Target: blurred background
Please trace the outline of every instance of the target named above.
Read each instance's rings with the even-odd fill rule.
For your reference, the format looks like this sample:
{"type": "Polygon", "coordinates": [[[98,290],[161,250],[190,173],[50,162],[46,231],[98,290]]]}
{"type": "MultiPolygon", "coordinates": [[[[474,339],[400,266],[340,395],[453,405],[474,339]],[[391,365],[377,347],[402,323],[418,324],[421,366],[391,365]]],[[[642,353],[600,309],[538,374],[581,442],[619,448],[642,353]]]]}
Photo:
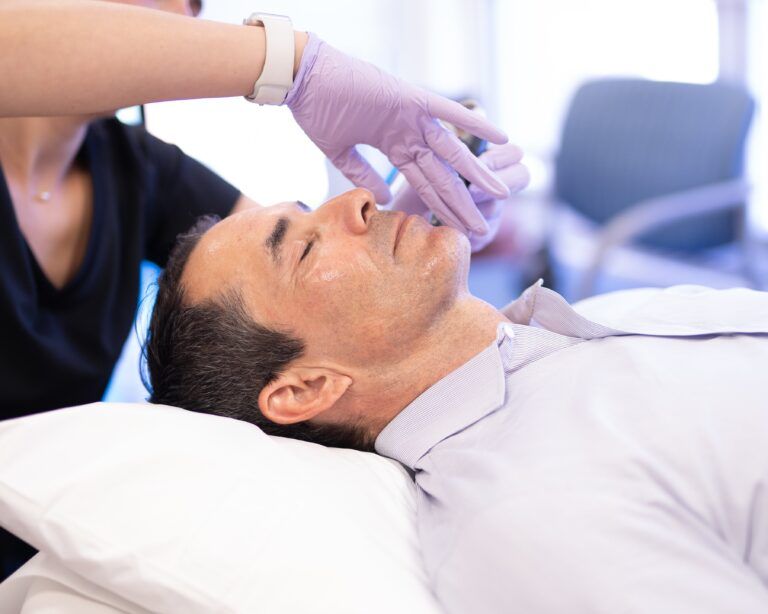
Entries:
{"type": "MultiPolygon", "coordinates": [[[[261,0],[258,10],[290,15],[296,29],[311,30],[341,50],[370,61],[404,79],[456,99],[474,98],[523,150],[532,178],[529,188],[509,199],[497,240],[474,256],[469,283],[474,294],[501,307],[539,277],[572,301],[598,293],[625,288],[693,283],[717,287],[747,286],[765,288],[768,276],[768,127],[762,108],[768,100],[768,71],[763,60],[768,52],[768,0],[398,0],[261,0]]],[[[143,109],[147,129],[202,161],[261,204],[298,199],[315,206],[350,187],[294,123],[287,108],[256,107],[238,98],[154,104],[143,109]]],[[[152,299],[151,283],[158,272],[148,265],[143,272],[145,290],[134,335],[129,339],[106,396],[110,400],[142,400],[146,395],[135,373],[152,299]]],[[[205,0],[201,18],[237,23],[255,9],[252,0],[205,0]]],[[[377,151],[364,152],[385,177],[392,167],[377,151]]],[[[136,108],[120,112],[124,121],[137,121],[136,108]]]]}

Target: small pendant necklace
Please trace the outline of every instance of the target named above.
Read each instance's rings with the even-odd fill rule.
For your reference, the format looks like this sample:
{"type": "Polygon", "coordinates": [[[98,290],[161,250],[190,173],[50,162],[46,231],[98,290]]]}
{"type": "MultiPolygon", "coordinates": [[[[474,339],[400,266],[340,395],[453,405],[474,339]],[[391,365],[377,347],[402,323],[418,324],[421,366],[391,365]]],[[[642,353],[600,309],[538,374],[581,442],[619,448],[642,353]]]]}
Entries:
{"type": "Polygon", "coordinates": [[[62,183],[62,179],[54,181],[49,188],[36,191],[33,195],[33,199],[37,202],[44,203],[49,203],[52,199],[54,195],[59,189],[62,183]]]}

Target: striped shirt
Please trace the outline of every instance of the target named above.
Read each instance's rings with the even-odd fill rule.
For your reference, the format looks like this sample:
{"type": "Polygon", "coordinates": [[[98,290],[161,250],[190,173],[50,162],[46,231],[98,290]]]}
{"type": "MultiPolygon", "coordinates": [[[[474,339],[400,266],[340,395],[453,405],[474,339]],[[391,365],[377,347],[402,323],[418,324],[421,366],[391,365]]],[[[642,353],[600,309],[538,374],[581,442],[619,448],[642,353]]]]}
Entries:
{"type": "Polygon", "coordinates": [[[425,563],[436,594],[448,613],[665,612],[686,613],[768,612],[768,375],[768,294],[743,290],[717,291],[688,287],[667,290],[618,293],[586,304],[577,312],[555,293],[536,284],[504,311],[513,322],[500,325],[495,342],[424,392],[389,423],[376,440],[376,451],[401,462],[413,472],[417,487],[418,522],[425,563]]]}

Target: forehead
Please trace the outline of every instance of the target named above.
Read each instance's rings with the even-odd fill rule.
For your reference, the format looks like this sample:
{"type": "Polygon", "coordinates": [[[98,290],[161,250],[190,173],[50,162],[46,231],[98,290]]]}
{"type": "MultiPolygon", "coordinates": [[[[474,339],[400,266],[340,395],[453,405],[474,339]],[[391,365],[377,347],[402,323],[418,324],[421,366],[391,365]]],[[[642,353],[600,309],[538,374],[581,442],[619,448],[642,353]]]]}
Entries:
{"type": "Polygon", "coordinates": [[[255,207],[230,216],[215,225],[203,235],[191,253],[183,272],[182,281],[187,296],[193,304],[214,296],[226,288],[234,287],[247,276],[257,275],[266,280],[274,273],[269,262],[268,240],[278,220],[283,217],[290,218],[298,214],[295,203],[282,203],[269,207],[255,207]]]}

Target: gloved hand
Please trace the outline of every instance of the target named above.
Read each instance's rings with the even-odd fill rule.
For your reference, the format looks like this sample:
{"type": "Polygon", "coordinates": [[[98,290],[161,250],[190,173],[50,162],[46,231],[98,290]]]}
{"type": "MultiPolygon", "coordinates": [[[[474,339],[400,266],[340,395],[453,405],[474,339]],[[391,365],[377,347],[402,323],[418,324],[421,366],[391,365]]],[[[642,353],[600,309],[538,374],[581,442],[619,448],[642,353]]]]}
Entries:
{"type": "MultiPolygon", "coordinates": [[[[492,146],[479,156],[480,160],[499,176],[511,193],[517,192],[526,187],[529,181],[529,173],[527,169],[520,161],[524,153],[516,146],[511,144],[492,146]]],[[[470,184],[469,192],[477,208],[484,217],[489,227],[489,232],[482,235],[471,233],[469,237],[473,252],[481,250],[491,242],[498,231],[501,219],[501,213],[504,199],[498,199],[479,188],[474,184],[470,184]]],[[[397,193],[391,206],[391,210],[403,211],[408,214],[417,214],[429,219],[429,210],[411,185],[407,185],[397,193]]]]}
{"type": "Polygon", "coordinates": [[[379,204],[389,202],[391,196],[388,186],[355,149],[361,143],[377,147],[402,172],[421,199],[442,222],[467,233],[484,234],[488,232],[487,224],[455,171],[495,198],[508,197],[506,185],[467,149],[456,136],[441,125],[436,117],[494,143],[506,143],[507,136],[482,117],[459,104],[406,83],[386,73],[373,65],[351,57],[335,49],[310,33],[294,83],[285,101],[298,124],[341,172],[356,185],[371,190],[379,204]]]}

